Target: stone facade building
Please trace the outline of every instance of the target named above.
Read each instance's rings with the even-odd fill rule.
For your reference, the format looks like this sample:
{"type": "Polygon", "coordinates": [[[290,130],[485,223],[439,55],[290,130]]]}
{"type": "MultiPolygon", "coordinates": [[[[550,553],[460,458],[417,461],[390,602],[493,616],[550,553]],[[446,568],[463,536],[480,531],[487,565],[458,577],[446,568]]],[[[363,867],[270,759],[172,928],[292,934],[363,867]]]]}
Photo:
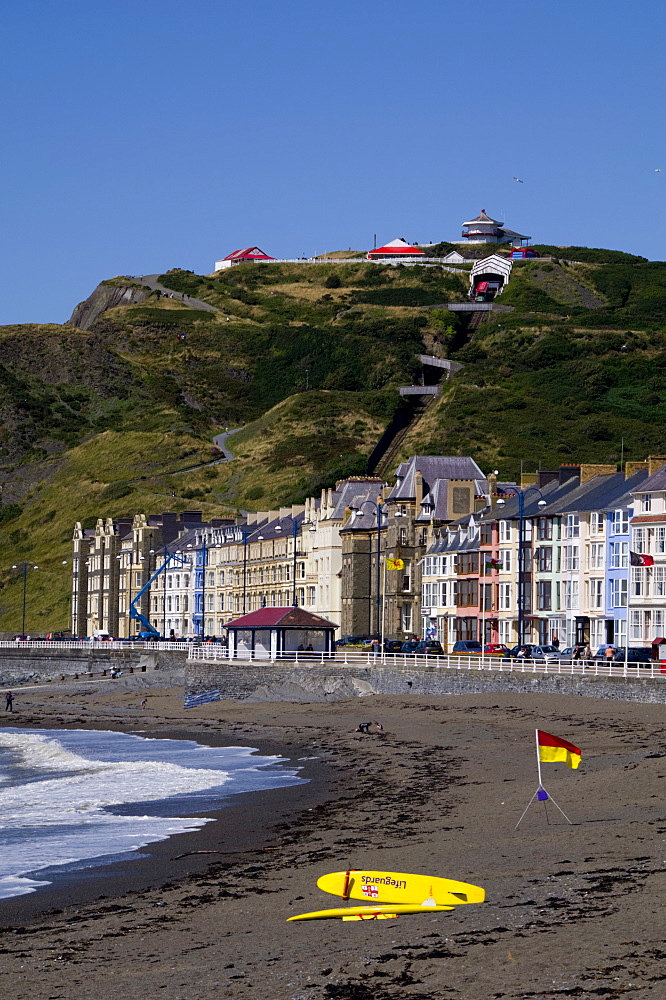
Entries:
{"type": "Polygon", "coordinates": [[[421,581],[422,561],[435,528],[485,505],[488,492],[488,481],[474,460],[468,457],[414,456],[396,469],[396,484],[379,492],[370,488],[353,500],[349,518],[342,531],[342,634],[383,634],[387,637],[401,638],[421,633],[421,581]],[[399,569],[388,568],[397,563],[399,569]]]}

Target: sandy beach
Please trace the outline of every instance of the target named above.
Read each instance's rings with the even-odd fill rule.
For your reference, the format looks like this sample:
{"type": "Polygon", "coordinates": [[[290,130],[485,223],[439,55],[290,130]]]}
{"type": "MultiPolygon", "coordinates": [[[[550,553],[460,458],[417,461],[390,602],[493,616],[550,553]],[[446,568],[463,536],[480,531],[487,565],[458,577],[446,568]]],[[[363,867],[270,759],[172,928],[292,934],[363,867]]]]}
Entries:
{"type": "Polygon", "coordinates": [[[237,797],[199,832],[181,835],[141,850],[141,859],[59,879],[47,890],[0,902],[0,982],[3,996],[26,1000],[170,998],[178,1000],[231,997],[241,1000],[435,1000],[482,1000],[562,997],[658,1000],[666,996],[666,955],[663,900],[666,895],[666,731],[663,707],[560,696],[482,695],[433,699],[376,697],[325,704],[222,702],[183,711],[181,688],[144,690],[89,683],[16,690],[16,713],[2,723],[27,727],[112,729],[195,740],[205,744],[250,746],[297,761],[309,783],[237,797]],[[391,921],[285,923],[288,915],[338,905],[315,887],[319,875],[349,867],[418,872],[469,881],[486,887],[487,902],[446,913],[410,916],[391,921]],[[534,726],[564,737],[584,750],[580,770],[544,764],[544,783],[574,823],[570,827],[553,807],[533,806],[517,833],[513,827],[536,787],[534,726]],[[353,732],[360,721],[381,719],[385,732],[368,736],[353,732]]]}

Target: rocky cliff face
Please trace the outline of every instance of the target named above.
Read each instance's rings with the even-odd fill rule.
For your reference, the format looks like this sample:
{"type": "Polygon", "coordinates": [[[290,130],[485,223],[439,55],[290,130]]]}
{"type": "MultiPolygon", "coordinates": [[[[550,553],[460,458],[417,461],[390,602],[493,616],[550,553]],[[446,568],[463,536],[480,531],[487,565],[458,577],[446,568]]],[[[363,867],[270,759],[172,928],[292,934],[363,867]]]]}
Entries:
{"type": "Polygon", "coordinates": [[[117,306],[141,303],[150,294],[150,290],[144,287],[127,284],[117,284],[101,283],[88,298],[76,306],[70,318],[65,325],[75,327],[84,330],[89,330],[100,315],[104,312],[117,306]]]}

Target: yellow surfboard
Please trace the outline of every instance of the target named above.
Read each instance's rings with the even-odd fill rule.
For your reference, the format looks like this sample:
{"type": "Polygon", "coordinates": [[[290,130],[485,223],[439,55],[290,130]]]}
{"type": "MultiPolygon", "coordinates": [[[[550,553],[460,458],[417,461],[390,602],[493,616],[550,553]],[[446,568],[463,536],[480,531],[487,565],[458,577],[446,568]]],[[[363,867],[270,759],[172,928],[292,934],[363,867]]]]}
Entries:
{"type": "Polygon", "coordinates": [[[422,906],[444,905],[448,906],[484,902],[485,890],[481,887],[440,877],[381,871],[359,870],[322,875],[317,881],[317,885],[321,890],[346,899],[363,900],[367,902],[388,903],[422,906]]]}
{"type": "Polygon", "coordinates": [[[369,906],[351,906],[310,912],[290,917],[287,922],[321,919],[340,918],[345,921],[376,919],[392,919],[404,914],[429,913],[453,910],[454,906],[428,905],[424,906],[401,904],[369,906]]]}

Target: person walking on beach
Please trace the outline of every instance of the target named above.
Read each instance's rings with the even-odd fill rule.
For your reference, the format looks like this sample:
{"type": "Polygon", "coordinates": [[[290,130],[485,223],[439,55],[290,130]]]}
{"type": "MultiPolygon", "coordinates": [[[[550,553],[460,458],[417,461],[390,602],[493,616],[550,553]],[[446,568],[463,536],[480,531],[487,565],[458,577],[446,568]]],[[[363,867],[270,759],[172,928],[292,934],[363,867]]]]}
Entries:
{"type": "Polygon", "coordinates": [[[147,699],[145,696],[140,703],[141,709],[144,712],[147,706],[147,699]]]}
{"type": "Polygon", "coordinates": [[[13,712],[13,705],[14,697],[12,692],[8,691],[5,695],[6,704],[5,711],[13,712]]]}

